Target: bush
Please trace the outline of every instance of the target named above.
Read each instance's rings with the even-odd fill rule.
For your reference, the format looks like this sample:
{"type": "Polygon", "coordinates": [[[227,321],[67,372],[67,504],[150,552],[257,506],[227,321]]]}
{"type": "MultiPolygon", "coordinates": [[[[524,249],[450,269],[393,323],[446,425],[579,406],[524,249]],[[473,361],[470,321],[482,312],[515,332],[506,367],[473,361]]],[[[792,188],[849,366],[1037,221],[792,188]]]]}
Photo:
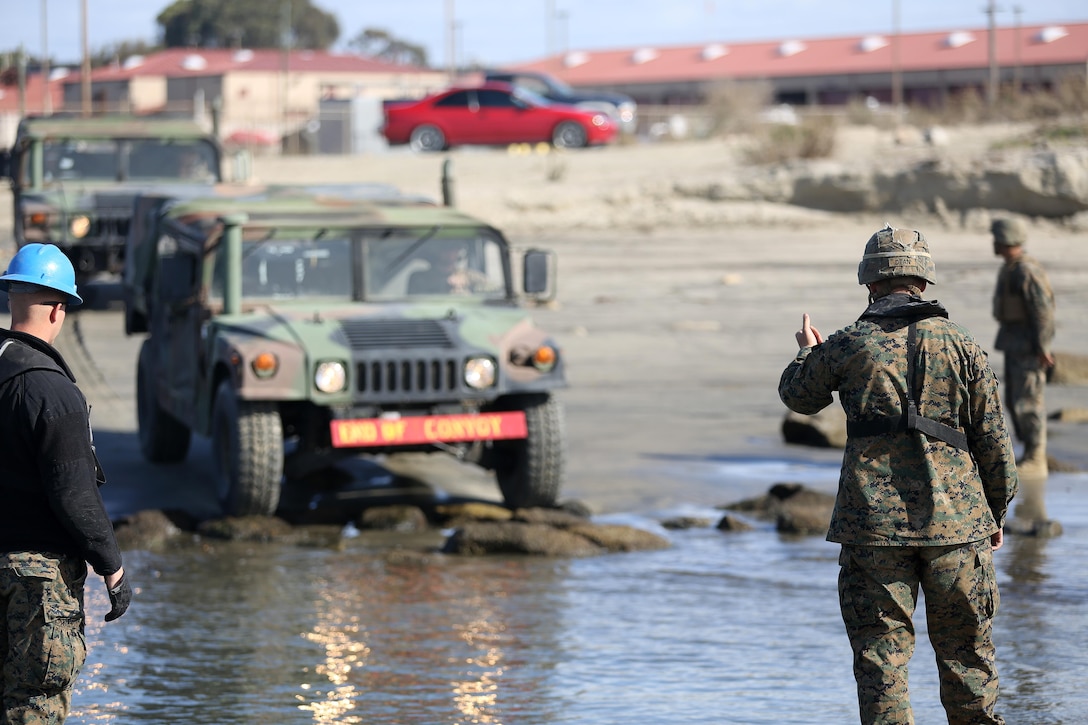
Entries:
{"type": "Polygon", "coordinates": [[[749,132],[759,125],[759,114],[773,102],[773,87],[765,81],[741,82],[729,80],[718,83],[711,87],[708,93],[706,104],[710,119],[710,134],[715,135],[749,132]]]}
{"type": "Polygon", "coordinates": [[[834,149],[837,120],[830,116],[808,116],[796,125],[776,124],[762,127],[756,131],[753,146],[748,150],[746,157],[749,162],[758,164],[777,163],[798,159],[808,159],[825,158],[831,155],[834,149]]]}

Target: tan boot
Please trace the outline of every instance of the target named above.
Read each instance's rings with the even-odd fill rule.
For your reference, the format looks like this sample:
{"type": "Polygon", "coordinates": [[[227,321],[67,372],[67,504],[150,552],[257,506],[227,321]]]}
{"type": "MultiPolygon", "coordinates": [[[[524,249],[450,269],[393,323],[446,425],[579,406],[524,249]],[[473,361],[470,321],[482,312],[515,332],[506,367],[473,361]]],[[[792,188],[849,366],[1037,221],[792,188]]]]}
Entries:
{"type": "Polygon", "coordinates": [[[1044,446],[1036,445],[1026,448],[1024,454],[1017,463],[1017,467],[1018,475],[1023,478],[1031,477],[1036,478],[1048,477],[1048,463],[1044,446]]]}

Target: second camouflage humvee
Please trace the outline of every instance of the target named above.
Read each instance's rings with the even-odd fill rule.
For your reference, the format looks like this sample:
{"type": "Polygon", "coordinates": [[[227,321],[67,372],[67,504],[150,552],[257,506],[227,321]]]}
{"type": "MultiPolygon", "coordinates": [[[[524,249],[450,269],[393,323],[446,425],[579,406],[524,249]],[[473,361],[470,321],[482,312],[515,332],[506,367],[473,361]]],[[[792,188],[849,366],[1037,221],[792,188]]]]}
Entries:
{"type": "Polygon", "coordinates": [[[344,190],[250,189],[235,197],[182,198],[150,194],[137,199],[124,272],[126,333],[148,333],[138,356],[137,399],[140,447],[145,457],[153,462],[174,462],[186,457],[192,432],[211,437],[218,493],[225,512],[234,515],[275,513],[285,478],[297,481],[350,455],[442,450],[494,471],[504,501],[510,508],[556,504],[564,468],[564,418],[553,391],[565,385],[564,360],[554,340],[535,326],[520,302],[525,296],[545,298],[554,290],[551,253],[531,249],[522,254],[522,293],[516,292],[512,248],[499,231],[456,210],[400,194],[389,186],[373,185],[344,190]]]}
{"type": "Polygon", "coordinates": [[[84,279],[98,272],[119,273],[135,195],[154,188],[167,192],[210,186],[222,181],[222,152],[216,139],[192,120],[151,117],[112,116],[82,117],[56,115],[24,118],[19,124],[12,149],[0,152],[0,176],[10,179],[14,205],[14,236],[17,248],[29,243],[50,243],[59,246],[72,261],[78,276],[84,279]]]}

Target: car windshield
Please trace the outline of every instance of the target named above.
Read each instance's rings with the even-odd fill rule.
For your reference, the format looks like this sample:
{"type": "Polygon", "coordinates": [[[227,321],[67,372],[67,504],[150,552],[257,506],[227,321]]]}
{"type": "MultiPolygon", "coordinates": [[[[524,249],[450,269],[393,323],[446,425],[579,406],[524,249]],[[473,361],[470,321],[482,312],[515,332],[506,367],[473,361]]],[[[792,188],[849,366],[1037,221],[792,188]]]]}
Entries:
{"type": "MultiPolygon", "coordinates": [[[[282,300],[319,298],[349,300],[353,298],[351,239],[343,237],[311,239],[273,238],[255,241],[245,241],[242,245],[242,299],[265,299],[282,300]]],[[[211,296],[216,299],[222,299],[225,255],[220,252],[216,258],[211,296]]]]}
{"type": "Polygon", "coordinates": [[[200,140],[177,141],[162,139],[80,139],[66,138],[48,140],[42,143],[43,180],[46,184],[70,181],[114,181],[164,179],[209,182],[217,181],[217,154],[213,144],[200,140]]]}
{"type": "MultiPolygon", "coordinates": [[[[276,233],[264,239],[244,241],[242,245],[242,299],[287,301],[297,299],[393,301],[438,296],[485,299],[504,299],[507,295],[507,273],[500,241],[486,230],[430,228],[390,230],[386,229],[346,230],[317,234],[312,238],[292,238],[298,235],[276,233]],[[355,294],[353,272],[356,264],[352,249],[362,249],[365,293],[355,294]]],[[[210,294],[213,299],[222,299],[225,255],[219,252],[216,257],[210,294]]]]}
{"type": "Polygon", "coordinates": [[[487,230],[430,228],[369,234],[364,238],[367,300],[396,300],[430,296],[447,296],[501,299],[507,296],[506,270],[500,242],[487,230]]]}

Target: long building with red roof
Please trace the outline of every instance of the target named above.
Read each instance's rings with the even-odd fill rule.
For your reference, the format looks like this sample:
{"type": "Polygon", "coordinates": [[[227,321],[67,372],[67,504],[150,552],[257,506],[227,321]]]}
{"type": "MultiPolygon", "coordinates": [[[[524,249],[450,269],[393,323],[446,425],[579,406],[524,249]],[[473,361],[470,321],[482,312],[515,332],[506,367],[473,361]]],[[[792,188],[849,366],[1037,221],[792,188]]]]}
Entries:
{"type": "MultiPolygon", "coordinates": [[[[990,76],[989,29],[970,29],[911,33],[858,35],[837,37],[662,47],[642,47],[594,51],[575,50],[518,66],[521,70],[546,71],[573,86],[624,92],[647,104],[696,103],[705,100],[712,85],[726,81],[763,81],[773,86],[775,101],[802,104],[837,104],[858,96],[872,96],[883,102],[891,100],[895,75],[900,76],[905,103],[937,104],[949,95],[968,88],[985,89],[990,76]]],[[[1000,84],[1018,81],[1026,87],[1050,87],[1072,72],[1083,77],[1088,65],[1088,22],[999,28],[995,29],[995,54],[1000,84]]]]}

